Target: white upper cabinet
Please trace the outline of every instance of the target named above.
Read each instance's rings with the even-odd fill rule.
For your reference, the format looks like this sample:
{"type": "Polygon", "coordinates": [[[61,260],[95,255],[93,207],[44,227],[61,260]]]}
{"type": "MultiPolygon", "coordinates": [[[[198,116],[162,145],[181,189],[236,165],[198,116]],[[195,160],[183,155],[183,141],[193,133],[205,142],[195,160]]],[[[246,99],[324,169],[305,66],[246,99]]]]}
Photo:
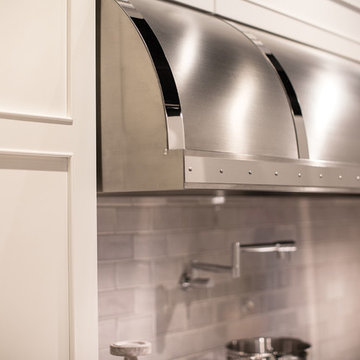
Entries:
{"type": "MultiPolygon", "coordinates": [[[[315,1],[311,0],[294,1],[282,0],[272,0],[271,2],[264,0],[248,0],[248,2],[268,10],[272,12],[276,12],[307,24],[316,26],[322,29],[354,41],[360,41],[360,36],[359,15],[356,11],[352,10],[345,6],[341,5],[341,2],[337,2],[329,0],[319,0],[315,1]]],[[[218,6],[221,7],[220,3],[227,3],[226,2],[218,2],[218,6]]]]}
{"type": "Polygon", "coordinates": [[[200,0],[196,1],[178,0],[177,2],[183,3],[236,20],[244,24],[252,26],[325,50],[356,60],[360,62],[360,4],[354,0],[319,0],[315,1],[309,0],[299,1],[277,0],[270,1],[264,0],[200,0]]]}
{"type": "Polygon", "coordinates": [[[68,71],[67,50],[68,26],[67,17],[68,5],[65,0],[58,0],[46,1],[40,0],[28,1],[24,0],[14,1],[3,0],[1,4],[0,19],[0,42],[2,46],[0,61],[1,76],[0,89],[0,112],[15,112],[46,115],[61,116],[67,115],[67,101],[68,71]]]}

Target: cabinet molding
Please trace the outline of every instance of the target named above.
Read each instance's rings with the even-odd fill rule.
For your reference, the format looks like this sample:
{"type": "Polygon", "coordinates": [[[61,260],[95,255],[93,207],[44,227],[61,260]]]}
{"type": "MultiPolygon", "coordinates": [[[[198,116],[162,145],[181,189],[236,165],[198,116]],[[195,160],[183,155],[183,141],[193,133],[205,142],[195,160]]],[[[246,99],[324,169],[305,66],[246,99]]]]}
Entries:
{"type": "Polygon", "coordinates": [[[27,121],[43,123],[51,123],[65,125],[72,125],[74,120],[70,117],[66,116],[56,116],[36,114],[31,114],[11,112],[0,112],[0,118],[3,119],[12,120],[27,121]]]}

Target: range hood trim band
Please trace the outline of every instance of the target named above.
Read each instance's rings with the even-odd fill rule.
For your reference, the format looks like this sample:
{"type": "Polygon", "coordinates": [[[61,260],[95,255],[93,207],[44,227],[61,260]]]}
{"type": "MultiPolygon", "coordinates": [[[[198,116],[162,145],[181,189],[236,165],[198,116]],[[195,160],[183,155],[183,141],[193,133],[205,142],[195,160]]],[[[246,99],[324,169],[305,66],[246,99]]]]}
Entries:
{"type": "Polygon", "coordinates": [[[222,184],[226,184],[235,189],[238,183],[240,189],[244,186],[270,186],[274,191],[281,187],[288,189],[294,187],[301,188],[303,191],[307,189],[316,188],[337,189],[338,192],[347,192],[349,188],[352,191],[360,192],[360,167],[339,165],[335,163],[326,162],[326,164],[303,160],[301,163],[297,161],[287,161],[243,159],[234,159],[185,154],[185,187],[193,188],[195,184],[200,184],[208,188],[212,188],[216,184],[218,188],[228,188],[228,186],[222,187],[222,184]]]}

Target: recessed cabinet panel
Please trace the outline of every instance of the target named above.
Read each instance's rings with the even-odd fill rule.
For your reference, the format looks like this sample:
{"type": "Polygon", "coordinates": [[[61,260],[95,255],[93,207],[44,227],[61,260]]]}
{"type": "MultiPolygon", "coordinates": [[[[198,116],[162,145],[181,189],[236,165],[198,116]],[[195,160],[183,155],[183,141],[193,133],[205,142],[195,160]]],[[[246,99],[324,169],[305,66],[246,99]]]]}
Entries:
{"type": "Polygon", "coordinates": [[[69,298],[68,214],[67,159],[0,156],[0,197],[2,205],[0,209],[0,287],[1,291],[0,310],[0,359],[17,360],[69,360],[69,298]]]}
{"type": "Polygon", "coordinates": [[[8,0],[1,0],[0,5],[0,42],[1,46],[0,67],[0,112],[10,112],[56,116],[66,116],[67,108],[67,38],[68,34],[67,27],[67,0],[35,0],[31,1],[21,0],[16,1],[8,0]]]}

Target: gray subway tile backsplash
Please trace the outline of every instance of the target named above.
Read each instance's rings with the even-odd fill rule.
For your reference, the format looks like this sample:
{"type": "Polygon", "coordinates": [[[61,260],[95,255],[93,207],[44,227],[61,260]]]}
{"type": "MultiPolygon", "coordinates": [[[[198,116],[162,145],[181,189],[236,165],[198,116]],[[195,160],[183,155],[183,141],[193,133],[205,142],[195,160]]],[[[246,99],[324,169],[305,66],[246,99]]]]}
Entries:
{"type": "Polygon", "coordinates": [[[128,315],[134,312],[134,302],[135,298],[134,289],[122,289],[111,291],[104,291],[99,293],[99,317],[117,316],[121,316],[128,315]]]}
{"type": "Polygon", "coordinates": [[[167,242],[165,234],[157,234],[153,235],[149,234],[142,235],[138,234],[134,236],[134,255],[135,259],[150,259],[152,258],[166,256],[167,252],[167,242]]]}
{"type": "Polygon", "coordinates": [[[126,260],[116,263],[116,282],[118,288],[122,288],[130,286],[136,286],[149,284],[151,280],[151,265],[150,261],[133,260],[126,260]]]}
{"type": "Polygon", "coordinates": [[[133,239],[131,235],[117,234],[112,234],[108,235],[98,235],[98,258],[100,261],[105,260],[114,260],[129,259],[133,259],[134,255],[134,243],[133,239]]]}
{"type": "Polygon", "coordinates": [[[145,316],[122,317],[118,317],[117,321],[117,325],[116,334],[114,334],[114,338],[119,339],[127,339],[131,340],[142,339],[153,339],[155,335],[155,324],[153,315],[149,315],[145,316]]]}
{"type": "Polygon", "coordinates": [[[336,196],[256,196],[229,196],[224,204],[213,205],[210,196],[158,197],[98,197],[99,336],[100,360],[109,360],[108,345],[112,342],[127,339],[140,339],[152,341],[154,353],[143,360],[226,360],[224,344],[231,339],[265,335],[298,337],[312,344],[310,360],[331,360],[336,358],[357,359],[360,349],[359,334],[360,292],[360,199],[356,197],[336,196]],[[178,282],[185,265],[192,259],[226,264],[230,261],[230,247],[233,240],[245,243],[268,242],[290,239],[296,240],[298,249],[289,259],[279,260],[275,254],[259,254],[241,253],[241,278],[233,279],[226,274],[215,274],[199,271],[198,275],[212,278],[212,287],[195,289],[185,292],[179,288],[178,282]]]}

